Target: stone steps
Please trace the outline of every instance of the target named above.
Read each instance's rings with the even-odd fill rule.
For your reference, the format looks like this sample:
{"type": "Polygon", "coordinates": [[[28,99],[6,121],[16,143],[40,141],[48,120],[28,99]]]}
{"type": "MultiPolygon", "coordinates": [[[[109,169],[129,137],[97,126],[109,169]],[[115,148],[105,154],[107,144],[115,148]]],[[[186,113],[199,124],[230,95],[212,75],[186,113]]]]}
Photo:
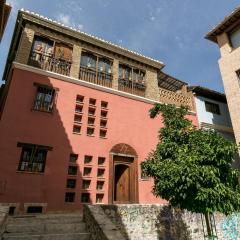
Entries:
{"type": "Polygon", "coordinates": [[[68,234],[37,234],[39,235],[33,234],[21,234],[23,235],[15,234],[4,234],[3,238],[1,239],[6,240],[89,240],[90,238],[90,234],[88,233],[70,233],[68,234]]]}
{"type": "Polygon", "coordinates": [[[46,223],[40,224],[34,223],[30,223],[28,224],[16,224],[18,225],[12,224],[7,224],[6,230],[4,231],[11,233],[55,233],[53,232],[62,233],[75,233],[85,231],[85,224],[83,223],[66,223],[62,224],[56,223],[46,223]]]}
{"type": "Polygon", "coordinates": [[[10,217],[8,219],[5,231],[3,236],[3,240],[41,240],[90,240],[90,234],[86,231],[85,224],[82,219],[82,215],[73,213],[74,214],[52,214],[30,215],[25,215],[10,217]]]}

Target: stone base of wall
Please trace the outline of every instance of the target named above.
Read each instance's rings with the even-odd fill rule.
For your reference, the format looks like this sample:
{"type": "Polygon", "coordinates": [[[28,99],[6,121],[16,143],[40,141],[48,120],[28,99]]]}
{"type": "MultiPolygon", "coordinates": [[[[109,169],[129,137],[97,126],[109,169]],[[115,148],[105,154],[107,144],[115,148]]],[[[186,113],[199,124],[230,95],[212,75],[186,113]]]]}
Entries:
{"type": "MultiPolygon", "coordinates": [[[[89,226],[92,225],[92,229],[97,227],[93,225],[98,223],[100,227],[97,231],[109,229],[115,233],[115,238],[101,238],[103,239],[108,239],[149,240],[202,240],[206,234],[206,230],[205,221],[201,215],[202,214],[195,214],[177,209],[174,209],[166,205],[157,205],[121,204],[119,205],[96,205],[86,206],[88,214],[88,218],[89,226]],[[116,233],[118,233],[119,238],[116,238],[116,233]],[[89,215],[94,219],[90,220],[89,215]]],[[[235,240],[240,239],[240,214],[236,214],[226,217],[221,214],[215,214],[214,216],[216,224],[216,233],[219,240],[235,240]]],[[[101,239],[99,238],[92,238],[95,239],[101,239]]]]}
{"type": "Polygon", "coordinates": [[[5,229],[8,213],[9,211],[9,207],[0,205],[0,239],[2,239],[3,231],[4,233],[5,229]]]}

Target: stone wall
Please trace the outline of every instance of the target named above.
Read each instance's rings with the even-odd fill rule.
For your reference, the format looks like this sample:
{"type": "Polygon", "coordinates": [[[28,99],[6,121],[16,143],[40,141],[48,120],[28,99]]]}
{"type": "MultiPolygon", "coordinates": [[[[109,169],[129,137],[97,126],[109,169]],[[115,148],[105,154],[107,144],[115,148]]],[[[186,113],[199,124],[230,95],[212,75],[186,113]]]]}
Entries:
{"type": "MultiPolygon", "coordinates": [[[[95,205],[91,206],[90,212],[93,211],[101,213],[100,221],[110,220],[116,229],[113,231],[121,233],[124,238],[122,239],[133,240],[199,240],[204,239],[204,235],[206,235],[206,229],[205,222],[200,214],[193,214],[179,210],[173,209],[165,205],[138,205],[133,204],[129,205],[95,205]]],[[[240,214],[234,214],[228,217],[226,217],[220,214],[215,214],[216,230],[217,232],[218,240],[236,240],[240,239],[240,214]]],[[[100,224],[106,228],[106,224],[103,222],[100,224]]]]}
{"type": "Polygon", "coordinates": [[[5,227],[7,219],[9,208],[10,207],[2,206],[0,204],[0,239],[2,239],[2,235],[5,229],[5,227]]]}
{"type": "Polygon", "coordinates": [[[102,208],[97,205],[84,205],[83,211],[84,221],[86,225],[86,227],[89,233],[91,233],[91,237],[90,240],[123,240],[125,239],[115,225],[105,214],[102,208]]]}

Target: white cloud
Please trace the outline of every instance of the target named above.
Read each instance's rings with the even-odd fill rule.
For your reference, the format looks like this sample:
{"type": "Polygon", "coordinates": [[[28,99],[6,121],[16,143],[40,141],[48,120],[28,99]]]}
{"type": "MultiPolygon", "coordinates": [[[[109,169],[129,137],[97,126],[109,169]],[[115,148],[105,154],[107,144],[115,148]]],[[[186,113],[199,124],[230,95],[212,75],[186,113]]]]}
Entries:
{"type": "Polygon", "coordinates": [[[71,25],[70,16],[62,13],[60,13],[58,17],[58,21],[59,21],[65,25],[70,26],[71,25]]]}
{"type": "Polygon", "coordinates": [[[84,29],[83,28],[83,24],[80,24],[78,23],[74,20],[73,19],[70,15],[62,13],[60,13],[57,18],[57,20],[67,26],[76,28],[80,30],[84,29]]]}
{"type": "Polygon", "coordinates": [[[156,18],[153,16],[151,16],[150,19],[151,21],[155,21],[156,18]]]}

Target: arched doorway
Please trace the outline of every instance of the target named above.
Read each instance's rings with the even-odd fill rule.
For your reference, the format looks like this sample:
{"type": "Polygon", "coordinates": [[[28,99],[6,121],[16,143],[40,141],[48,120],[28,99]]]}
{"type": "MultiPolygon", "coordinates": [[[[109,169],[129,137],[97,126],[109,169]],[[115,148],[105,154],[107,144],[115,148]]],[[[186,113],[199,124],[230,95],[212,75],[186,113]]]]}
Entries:
{"type": "Polygon", "coordinates": [[[109,203],[138,203],[138,190],[137,175],[138,177],[137,170],[137,155],[135,150],[130,146],[126,144],[121,143],[116,145],[111,149],[110,153],[110,157],[109,190],[109,203]]]}

